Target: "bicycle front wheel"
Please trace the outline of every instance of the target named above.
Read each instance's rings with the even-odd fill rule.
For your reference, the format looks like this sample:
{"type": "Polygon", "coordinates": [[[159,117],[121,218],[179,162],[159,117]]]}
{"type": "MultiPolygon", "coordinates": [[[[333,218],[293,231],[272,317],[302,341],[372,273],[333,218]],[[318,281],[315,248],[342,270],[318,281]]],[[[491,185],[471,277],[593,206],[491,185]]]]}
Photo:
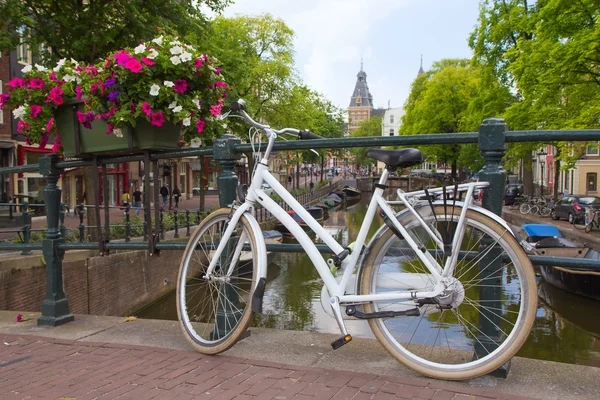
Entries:
{"type": "Polygon", "coordinates": [[[521,214],[527,214],[530,212],[531,206],[531,205],[527,203],[524,203],[520,205],[519,210],[521,214]]]}
{"type": "Polygon", "coordinates": [[[177,286],[177,310],[180,323],[185,337],[197,351],[207,354],[215,354],[226,350],[235,344],[247,329],[252,317],[251,302],[253,291],[256,286],[258,261],[257,252],[258,241],[256,235],[262,233],[254,231],[245,216],[241,217],[227,243],[223,252],[218,255],[216,250],[229,223],[230,208],[218,210],[208,216],[195,230],[182,257],[177,286]],[[206,276],[207,269],[211,261],[217,257],[216,267],[211,276],[206,276]]]}
{"type": "MultiPolygon", "coordinates": [[[[464,236],[453,276],[448,282],[446,291],[420,305],[414,300],[373,302],[364,305],[365,312],[400,311],[418,308],[420,316],[369,319],[369,323],[374,334],[391,355],[411,368],[427,376],[442,379],[469,379],[489,373],[507,362],[525,342],[533,324],[537,303],[536,281],[532,266],[525,253],[509,231],[492,219],[480,213],[469,210],[466,215],[464,236]]],[[[378,237],[359,272],[359,289],[362,294],[426,291],[433,289],[435,282],[431,274],[405,240],[387,229],[378,237]]],[[[413,216],[406,212],[399,215],[400,222],[422,249],[427,249],[443,267],[448,255],[436,246],[413,216]]],[[[461,209],[435,207],[435,214],[422,212],[423,219],[443,236],[455,231],[461,209]]]]}

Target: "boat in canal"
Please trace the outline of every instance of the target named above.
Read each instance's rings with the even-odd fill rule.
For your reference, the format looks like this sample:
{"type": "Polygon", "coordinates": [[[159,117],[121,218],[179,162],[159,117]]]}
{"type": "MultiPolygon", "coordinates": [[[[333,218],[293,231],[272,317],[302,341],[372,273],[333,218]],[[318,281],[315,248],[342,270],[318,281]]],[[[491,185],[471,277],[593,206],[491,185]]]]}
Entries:
{"type": "MultiPolygon", "coordinates": [[[[313,206],[306,206],[304,207],[315,220],[320,223],[324,222],[325,215],[325,211],[323,207],[313,206]]],[[[294,210],[290,210],[286,212],[306,231],[310,230],[309,226],[306,223],[294,210]]],[[[292,233],[282,224],[275,225],[275,230],[281,232],[284,238],[290,239],[294,238],[292,233]]]]}
{"type": "MultiPolygon", "coordinates": [[[[564,238],[556,226],[547,224],[523,224],[521,233],[527,241],[533,245],[539,255],[545,256],[579,258],[598,261],[600,266],[600,253],[594,250],[564,238]]],[[[600,301],[600,268],[576,269],[559,266],[540,266],[540,270],[544,280],[553,285],[564,290],[600,301]]]]}
{"type": "Polygon", "coordinates": [[[347,199],[349,200],[354,199],[360,199],[361,197],[361,192],[356,188],[349,186],[345,186],[341,189],[345,194],[347,199]]]}

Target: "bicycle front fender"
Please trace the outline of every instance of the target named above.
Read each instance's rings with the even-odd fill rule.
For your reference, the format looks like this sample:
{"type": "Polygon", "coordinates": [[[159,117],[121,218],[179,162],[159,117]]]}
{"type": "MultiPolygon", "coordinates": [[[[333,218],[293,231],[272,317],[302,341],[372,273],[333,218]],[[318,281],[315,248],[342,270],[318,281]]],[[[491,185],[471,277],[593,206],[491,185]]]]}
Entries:
{"type": "Polygon", "coordinates": [[[262,230],[259,224],[253,215],[248,210],[242,214],[247,220],[256,234],[257,252],[257,257],[259,261],[258,266],[254,266],[257,270],[257,278],[256,282],[257,286],[263,277],[266,279],[267,271],[267,255],[266,246],[262,230]]]}

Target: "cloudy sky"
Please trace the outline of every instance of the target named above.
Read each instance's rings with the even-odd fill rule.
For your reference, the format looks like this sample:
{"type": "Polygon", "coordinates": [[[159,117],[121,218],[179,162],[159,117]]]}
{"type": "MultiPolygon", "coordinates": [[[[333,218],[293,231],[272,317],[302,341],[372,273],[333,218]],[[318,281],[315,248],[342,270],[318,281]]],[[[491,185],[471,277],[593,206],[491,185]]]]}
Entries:
{"type": "Polygon", "coordinates": [[[370,90],[377,107],[386,107],[389,101],[392,107],[402,106],[409,93],[411,83],[418,72],[421,54],[423,54],[423,63],[425,70],[435,61],[444,58],[468,58],[472,55],[466,40],[477,22],[479,0],[246,0],[235,0],[234,4],[225,10],[225,15],[270,13],[275,17],[283,19],[295,32],[296,67],[306,84],[323,94],[340,107],[348,107],[362,56],[370,90]]]}

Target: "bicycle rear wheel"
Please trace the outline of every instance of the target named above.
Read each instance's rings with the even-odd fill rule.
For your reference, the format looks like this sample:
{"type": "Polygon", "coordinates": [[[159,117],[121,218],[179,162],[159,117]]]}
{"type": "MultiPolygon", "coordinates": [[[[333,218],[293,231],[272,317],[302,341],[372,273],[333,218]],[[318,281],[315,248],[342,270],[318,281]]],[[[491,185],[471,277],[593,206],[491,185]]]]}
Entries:
{"type": "Polygon", "coordinates": [[[530,204],[526,203],[523,203],[519,208],[520,213],[523,214],[528,214],[531,208],[530,204]]]}
{"type": "Polygon", "coordinates": [[[182,330],[186,338],[197,351],[207,354],[215,354],[226,350],[235,344],[247,329],[252,317],[251,301],[257,280],[257,234],[244,215],[238,222],[222,254],[217,254],[216,249],[229,222],[230,208],[224,208],[216,211],[208,216],[195,230],[182,257],[177,286],[177,311],[182,330]],[[209,263],[216,257],[218,258],[217,265],[211,277],[205,276],[209,263]],[[232,271],[228,274],[231,264],[236,264],[232,271]]]}
{"type": "MultiPolygon", "coordinates": [[[[532,266],[525,253],[509,231],[492,219],[480,213],[469,210],[466,215],[464,236],[460,255],[446,293],[431,300],[434,304],[417,305],[415,301],[386,301],[364,304],[364,312],[397,311],[418,308],[421,315],[370,319],[369,323],[376,337],[393,357],[422,374],[441,379],[469,379],[491,372],[507,362],[519,349],[527,338],[534,320],[537,302],[536,282],[532,266]]],[[[405,241],[386,228],[378,237],[359,272],[358,285],[361,295],[394,291],[405,292],[431,290],[435,283],[429,271],[405,241]]],[[[413,238],[432,254],[442,266],[446,257],[409,213],[399,215],[399,220],[413,238]]],[[[443,211],[445,207],[435,207],[435,214],[422,212],[423,219],[442,235],[455,231],[461,209],[443,211]]]]}

